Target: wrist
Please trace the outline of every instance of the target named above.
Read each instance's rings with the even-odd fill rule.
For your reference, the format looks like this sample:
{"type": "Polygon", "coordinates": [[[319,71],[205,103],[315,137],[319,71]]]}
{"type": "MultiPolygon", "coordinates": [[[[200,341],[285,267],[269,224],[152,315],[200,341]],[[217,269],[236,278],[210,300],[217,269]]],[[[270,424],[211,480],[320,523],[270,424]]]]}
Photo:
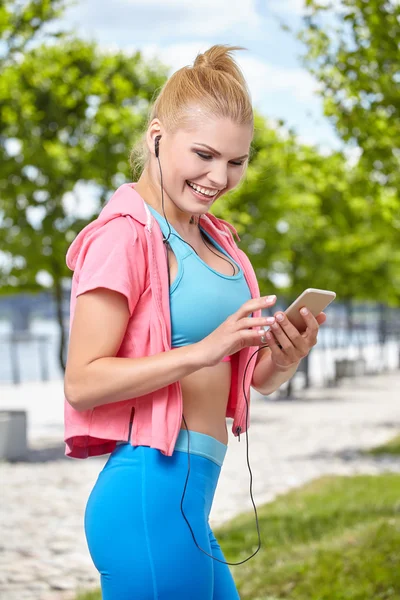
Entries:
{"type": "Polygon", "coordinates": [[[188,346],[189,355],[189,359],[197,370],[205,367],[210,366],[209,360],[207,360],[207,354],[201,342],[197,342],[188,346]]]}
{"type": "Polygon", "coordinates": [[[277,371],[284,373],[291,372],[289,371],[295,370],[298,368],[301,358],[298,362],[292,363],[292,364],[288,366],[284,366],[280,365],[272,360],[272,358],[271,357],[272,362],[275,367],[277,371]]]}

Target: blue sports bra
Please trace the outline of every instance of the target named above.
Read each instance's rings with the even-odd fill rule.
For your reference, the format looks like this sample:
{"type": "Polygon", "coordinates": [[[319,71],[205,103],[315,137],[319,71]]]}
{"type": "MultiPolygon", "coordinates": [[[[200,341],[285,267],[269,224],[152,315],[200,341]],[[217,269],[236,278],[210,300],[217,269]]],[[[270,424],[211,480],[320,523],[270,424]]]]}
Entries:
{"type": "MultiPolygon", "coordinates": [[[[239,272],[234,275],[225,275],[215,270],[202,260],[188,244],[184,242],[174,228],[170,225],[171,231],[169,242],[177,261],[178,269],[176,277],[170,287],[170,307],[172,336],[171,347],[179,347],[198,342],[208,335],[241,306],[245,302],[252,297],[242,269],[218,243],[200,226],[201,231],[208,239],[210,243],[237,265],[239,272]]],[[[164,237],[168,237],[169,229],[166,220],[152,207],[146,204],[160,226],[164,237]]]]}

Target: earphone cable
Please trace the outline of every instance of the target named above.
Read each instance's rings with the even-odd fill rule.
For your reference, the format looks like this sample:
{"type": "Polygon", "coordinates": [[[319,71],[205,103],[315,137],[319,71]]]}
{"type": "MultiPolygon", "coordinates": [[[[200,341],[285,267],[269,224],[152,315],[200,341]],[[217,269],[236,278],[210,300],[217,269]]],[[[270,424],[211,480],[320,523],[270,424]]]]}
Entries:
{"type": "MultiPolygon", "coordinates": [[[[224,564],[233,565],[239,565],[244,563],[257,554],[261,547],[261,540],[257,512],[252,493],[252,473],[249,461],[248,421],[248,401],[245,388],[245,378],[247,370],[251,360],[260,350],[267,346],[260,346],[251,356],[248,361],[245,368],[243,378],[243,391],[246,404],[246,434],[247,456],[247,462],[250,474],[250,494],[255,513],[256,522],[258,537],[258,546],[254,553],[244,560],[236,563],[232,563],[227,561],[223,561],[211,555],[199,547],[190,524],[183,510],[183,503],[190,472],[190,435],[184,415],[182,414],[188,436],[188,470],[183,493],[181,499],[181,512],[190,529],[193,539],[197,547],[205,554],[213,559],[224,564]]],[[[173,233],[166,217],[164,207],[163,184],[161,165],[157,151],[156,155],[159,164],[161,183],[162,205],[162,209],[169,228],[169,233],[167,238],[163,238],[163,242],[169,245],[169,238],[173,233]]],[[[168,254],[167,257],[167,262],[168,280],[170,286],[170,278],[168,260],[168,254]]],[[[180,239],[189,245],[197,253],[195,249],[187,242],[181,238],[180,239]]]]}
{"type": "Polygon", "coordinates": [[[247,461],[250,474],[250,495],[254,509],[255,514],[258,539],[258,546],[254,553],[245,559],[245,560],[233,563],[234,562],[223,561],[211,555],[199,547],[195,538],[193,531],[187,518],[183,510],[183,502],[190,473],[190,454],[189,441],[190,435],[184,415],[182,415],[188,435],[188,470],[183,493],[181,499],[181,512],[190,529],[193,539],[197,547],[204,553],[215,560],[224,564],[232,565],[236,566],[245,563],[258,553],[261,547],[261,541],[257,511],[252,493],[252,473],[249,460],[248,424],[248,401],[245,389],[245,376],[251,360],[264,346],[260,346],[250,357],[245,368],[243,379],[243,391],[246,402],[246,433],[247,461]]]}

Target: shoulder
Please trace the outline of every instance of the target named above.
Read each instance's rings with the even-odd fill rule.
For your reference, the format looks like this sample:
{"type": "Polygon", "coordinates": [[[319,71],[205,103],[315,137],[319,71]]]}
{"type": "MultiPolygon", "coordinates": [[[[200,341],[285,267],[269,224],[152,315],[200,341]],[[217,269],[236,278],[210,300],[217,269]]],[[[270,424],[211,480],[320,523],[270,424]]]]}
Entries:
{"type": "Polygon", "coordinates": [[[82,246],[86,251],[95,246],[98,251],[101,247],[102,253],[120,248],[128,249],[134,246],[142,245],[145,241],[145,235],[141,225],[128,215],[117,215],[105,221],[98,219],[91,224],[82,240],[82,246]]]}
{"type": "Polygon", "coordinates": [[[112,237],[112,236],[123,241],[134,243],[138,236],[138,228],[134,219],[133,219],[127,215],[117,215],[102,223],[100,220],[97,232],[99,236],[112,237]]]}
{"type": "Polygon", "coordinates": [[[76,272],[85,264],[86,268],[93,269],[100,269],[115,263],[145,262],[147,254],[144,247],[144,232],[139,231],[144,228],[128,215],[117,215],[106,220],[96,219],[84,228],[72,243],[67,255],[67,265],[76,272]]]}

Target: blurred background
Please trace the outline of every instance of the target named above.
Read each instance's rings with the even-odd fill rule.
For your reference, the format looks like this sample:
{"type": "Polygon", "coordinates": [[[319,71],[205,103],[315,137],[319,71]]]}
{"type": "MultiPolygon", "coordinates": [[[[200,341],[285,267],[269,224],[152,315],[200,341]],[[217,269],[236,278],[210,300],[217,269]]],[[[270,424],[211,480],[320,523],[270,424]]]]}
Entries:
{"type": "MultiPolygon", "coordinates": [[[[394,414],[389,411],[382,441],[400,425],[393,398],[400,383],[400,85],[400,4],[398,0],[198,0],[195,4],[181,0],[116,0],[104,4],[91,0],[4,0],[0,5],[0,456],[11,482],[18,462],[69,462],[63,456],[63,378],[68,348],[69,308],[72,273],[64,263],[67,249],[80,230],[97,216],[118,185],[139,179],[140,170],[130,173],[128,159],[131,147],[143,133],[150,104],[167,77],[182,66],[192,64],[198,53],[219,42],[248,48],[233,53],[248,82],[256,114],[256,129],[247,177],[238,188],[220,199],[211,212],[233,223],[241,237],[240,248],[247,253],[257,273],[261,294],[277,294],[275,310],[284,309],[307,287],[335,290],[337,298],[326,310],[328,320],[320,329],[318,342],[291,381],[271,396],[256,399],[261,407],[287,401],[303,401],[309,392],[321,399],[347,385],[359,389],[380,377],[376,400],[384,404],[390,394],[394,414]]],[[[39,590],[34,598],[63,597],[63,587],[39,590]]],[[[400,598],[400,583],[392,581],[393,593],[378,598],[400,598]]],[[[374,594],[343,596],[317,596],[321,598],[376,598],[374,594]]],[[[25,597],[17,576],[15,597],[25,597]]],[[[303,596],[269,595],[270,600],[303,596]]],[[[10,585],[4,598],[14,598],[10,585]]]]}
{"type": "Polygon", "coordinates": [[[2,15],[0,108],[1,112],[0,213],[0,384],[61,379],[66,364],[71,274],[65,263],[66,250],[78,232],[97,215],[119,184],[138,179],[140,172],[130,173],[127,159],[130,148],[144,130],[149,103],[167,76],[179,68],[192,63],[197,53],[220,41],[248,48],[234,54],[248,81],[256,112],[256,131],[247,178],[238,189],[222,198],[211,211],[235,224],[241,237],[240,247],[248,254],[257,272],[262,294],[277,293],[278,307],[284,309],[307,287],[333,289],[338,299],[327,309],[328,321],[321,329],[319,347],[342,349],[324,360],[325,372],[309,374],[328,382],[335,373],[335,360],[357,356],[366,360],[365,369],[374,371],[398,366],[400,277],[399,148],[399,119],[398,2],[357,2],[306,2],[294,0],[258,3],[246,0],[227,12],[227,0],[204,0],[191,6],[178,0],[143,2],[139,0],[100,5],[91,0],[72,3],[61,1],[3,3],[2,15]]]}

